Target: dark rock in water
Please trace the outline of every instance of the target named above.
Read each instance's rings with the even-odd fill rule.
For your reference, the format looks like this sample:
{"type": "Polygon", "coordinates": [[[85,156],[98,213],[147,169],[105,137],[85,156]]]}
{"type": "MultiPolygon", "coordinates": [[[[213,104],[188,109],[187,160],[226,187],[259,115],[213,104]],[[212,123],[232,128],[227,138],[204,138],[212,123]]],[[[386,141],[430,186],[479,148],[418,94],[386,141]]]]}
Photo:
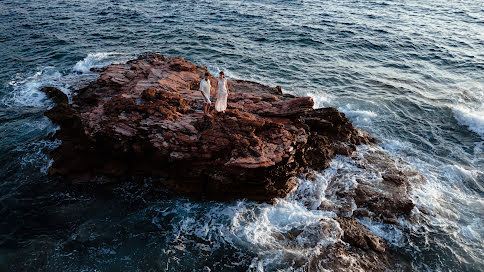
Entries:
{"type": "Polygon", "coordinates": [[[405,181],[401,174],[399,175],[389,174],[386,174],[382,175],[383,180],[388,181],[386,182],[391,182],[398,186],[401,185],[402,185],[406,182],[405,181]]]}
{"type": "Polygon", "coordinates": [[[68,102],[68,98],[66,94],[64,93],[59,89],[55,87],[48,86],[42,88],[41,91],[45,93],[47,97],[57,104],[67,104],[68,102]]]}
{"type": "Polygon", "coordinates": [[[381,173],[381,182],[368,183],[360,183],[354,192],[353,197],[357,206],[361,209],[366,209],[374,216],[369,216],[374,219],[378,219],[386,223],[397,223],[397,217],[410,215],[415,206],[408,194],[408,190],[411,183],[423,178],[419,173],[403,172],[397,167],[397,161],[386,153],[379,151],[373,151],[365,154],[362,162],[367,170],[374,173],[381,173]]]}
{"type": "MultiPolygon", "coordinates": [[[[227,200],[241,198],[263,201],[286,196],[295,186],[294,177],[311,169],[324,169],[336,154],[351,154],[357,145],[375,143],[374,139],[365,132],[354,127],[344,114],[333,108],[313,109],[313,100],[309,97],[296,97],[282,93],[280,87],[273,88],[253,82],[238,80],[229,80],[230,94],[226,114],[216,114],[211,118],[202,115],[202,97],[197,88],[202,76],[207,70],[181,58],[168,58],[154,54],[141,57],[124,64],[115,64],[105,67],[97,80],[76,92],[71,105],[54,97],[59,104],[45,114],[62,127],[55,136],[63,142],[51,155],[54,161],[49,170],[49,174],[58,174],[77,181],[107,180],[113,182],[120,179],[148,177],[161,186],[175,192],[187,195],[200,195],[214,199],[227,200]]],[[[217,90],[217,80],[210,76],[213,90],[217,90]]]]}
{"type": "Polygon", "coordinates": [[[340,242],[330,245],[322,249],[320,254],[309,261],[308,271],[319,271],[327,269],[333,271],[396,271],[395,263],[392,263],[392,257],[387,244],[383,239],[371,233],[370,230],[355,219],[350,217],[336,217],[335,219],[339,224],[343,232],[341,240],[349,245],[346,245],[340,242]]]}
{"type": "Polygon", "coordinates": [[[355,219],[351,217],[338,217],[334,219],[340,224],[340,226],[344,233],[342,240],[347,243],[353,246],[361,249],[366,251],[368,250],[372,250],[380,253],[384,253],[388,247],[385,241],[381,238],[371,233],[370,230],[363,225],[355,219]]]}
{"type": "Polygon", "coordinates": [[[322,249],[320,254],[310,259],[307,271],[349,271],[353,272],[362,271],[377,271],[381,272],[388,271],[410,271],[412,270],[402,269],[400,264],[395,264],[390,254],[380,253],[372,250],[366,251],[356,247],[347,247],[343,242],[339,242],[322,249]]]}
{"type": "Polygon", "coordinates": [[[103,72],[104,68],[100,68],[94,67],[89,70],[92,72],[99,73],[103,72]]]}
{"type": "Polygon", "coordinates": [[[336,181],[343,177],[333,179],[328,183],[327,193],[333,196],[333,202],[323,201],[318,208],[322,210],[334,211],[338,216],[353,216],[359,218],[365,218],[391,224],[398,224],[398,218],[402,216],[408,218],[411,214],[415,206],[408,193],[410,184],[424,181],[425,179],[421,174],[407,167],[400,167],[397,165],[406,165],[401,161],[397,161],[387,153],[375,148],[369,148],[366,152],[362,152],[351,157],[356,165],[367,178],[356,178],[354,183],[342,184],[336,181]],[[390,176],[392,180],[388,180],[390,176]]]}
{"type": "Polygon", "coordinates": [[[414,206],[413,202],[407,197],[403,198],[402,196],[408,196],[405,194],[396,196],[391,194],[383,194],[370,186],[365,185],[361,185],[356,189],[354,198],[358,207],[363,207],[367,208],[371,211],[381,216],[382,219],[396,217],[394,216],[406,215],[410,214],[414,206]]]}

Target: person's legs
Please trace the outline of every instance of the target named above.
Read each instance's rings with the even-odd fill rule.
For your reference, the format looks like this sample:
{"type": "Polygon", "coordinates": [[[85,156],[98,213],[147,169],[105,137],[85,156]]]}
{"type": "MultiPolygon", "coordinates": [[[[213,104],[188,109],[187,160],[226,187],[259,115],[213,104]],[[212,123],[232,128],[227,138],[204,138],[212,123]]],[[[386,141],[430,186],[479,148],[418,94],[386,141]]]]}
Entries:
{"type": "Polygon", "coordinates": [[[208,103],[204,103],[204,114],[208,116],[210,116],[210,105],[212,104],[208,103]]]}

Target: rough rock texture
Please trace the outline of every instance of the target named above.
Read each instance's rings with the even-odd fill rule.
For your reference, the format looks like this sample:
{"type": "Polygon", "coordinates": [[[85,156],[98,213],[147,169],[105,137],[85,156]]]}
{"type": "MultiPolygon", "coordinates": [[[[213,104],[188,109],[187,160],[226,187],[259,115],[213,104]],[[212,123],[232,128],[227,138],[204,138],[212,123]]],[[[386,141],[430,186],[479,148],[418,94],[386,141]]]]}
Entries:
{"type": "Polygon", "coordinates": [[[379,253],[383,253],[387,250],[387,246],[385,241],[370,232],[369,229],[364,226],[355,219],[351,217],[337,217],[336,220],[340,225],[344,233],[342,240],[347,243],[353,246],[361,249],[366,251],[368,250],[372,250],[379,253]]]}
{"type": "Polygon", "coordinates": [[[345,243],[339,242],[331,245],[323,249],[319,255],[310,260],[307,271],[322,271],[326,270],[337,271],[395,271],[399,270],[391,260],[387,243],[381,238],[371,233],[369,229],[352,217],[336,217],[335,219],[342,230],[342,235],[341,240],[345,243]]]}
{"type": "MultiPolygon", "coordinates": [[[[324,169],[336,154],[349,155],[356,149],[356,145],[373,143],[374,139],[365,132],[355,128],[344,115],[333,108],[313,109],[313,100],[309,97],[296,97],[282,93],[280,87],[273,88],[252,82],[237,80],[229,80],[230,94],[226,114],[215,115],[211,118],[202,116],[202,98],[198,88],[201,77],[207,70],[181,58],[166,58],[161,55],[152,54],[121,64],[113,64],[102,69],[98,79],[72,95],[72,104],[68,104],[64,95],[49,88],[46,91],[58,105],[46,112],[46,116],[61,126],[55,137],[62,140],[62,144],[51,155],[54,161],[48,172],[82,182],[110,182],[132,178],[147,178],[174,192],[191,195],[201,195],[209,198],[225,200],[241,198],[264,201],[286,196],[295,186],[294,177],[311,169],[324,169]]],[[[210,77],[214,94],[217,87],[217,79],[210,77]]]]}
{"type": "Polygon", "coordinates": [[[62,91],[55,87],[46,86],[48,87],[42,87],[41,91],[45,93],[47,97],[57,104],[67,104],[68,102],[68,97],[62,91]]]}
{"type": "Polygon", "coordinates": [[[396,159],[380,149],[374,148],[367,148],[361,152],[358,152],[351,156],[354,168],[347,172],[343,169],[329,182],[326,193],[331,196],[320,204],[319,209],[331,211],[341,216],[353,216],[359,218],[366,218],[375,221],[391,224],[398,224],[398,218],[402,216],[408,218],[412,212],[415,206],[409,195],[410,184],[422,183],[425,179],[422,175],[414,170],[407,164],[401,160],[396,159]],[[348,176],[355,180],[351,182],[340,183],[348,176]]]}

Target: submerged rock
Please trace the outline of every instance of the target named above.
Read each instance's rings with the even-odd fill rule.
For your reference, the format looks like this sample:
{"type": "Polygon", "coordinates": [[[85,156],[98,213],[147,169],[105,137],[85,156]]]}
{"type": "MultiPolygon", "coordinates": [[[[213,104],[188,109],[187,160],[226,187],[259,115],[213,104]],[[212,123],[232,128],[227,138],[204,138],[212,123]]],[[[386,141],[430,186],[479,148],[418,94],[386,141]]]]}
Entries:
{"type": "MultiPolygon", "coordinates": [[[[324,169],[336,154],[349,155],[356,149],[356,145],[375,143],[374,139],[365,132],[354,127],[344,114],[333,108],[313,109],[313,100],[309,97],[296,97],[282,93],[280,87],[273,88],[253,82],[238,80],[229,80],[230,95],[228,101],[228,108],[225,114],[215,114],[212,119],[202,114],[202,97],[198,89],[201,76],[208,70],[181,58],[166,58],[161,55],[152,54],[121,64],[112,64],[102,69],[98,79],[72,95],[72,104],[61,103],[46,112],[47,116],[62,127],[55,136],[63,142],[51,155],[54,161],[48,172],[53,175],[61,175],[76,181],[93,182],[110,182],[135,178],[151,178],[153,182],[174,192],[186,195],[197,195],[224,200],[243,198],[260,201],[269,201],[274,198],[286,196],[295,186],[294,177],[311,169],[324,169]]],[[[217,80],[210,76],[213,90],[217,90],[217,80]]]]}

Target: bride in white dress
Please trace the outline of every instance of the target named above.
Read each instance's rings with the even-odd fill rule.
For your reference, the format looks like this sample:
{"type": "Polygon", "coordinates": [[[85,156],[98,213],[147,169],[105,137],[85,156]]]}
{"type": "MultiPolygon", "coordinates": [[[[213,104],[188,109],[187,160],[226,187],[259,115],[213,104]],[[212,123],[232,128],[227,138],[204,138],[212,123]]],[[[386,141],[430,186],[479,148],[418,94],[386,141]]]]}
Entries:
{"type": "Polygon", "coordinates": [[[227,80],[224,76],[224,72],[220,72],[218,82],[218,90],[216,96],[215,110],[218,112],[222,112],[224,113],[227,107],[227,98],[229,94],[227,80]]]}

